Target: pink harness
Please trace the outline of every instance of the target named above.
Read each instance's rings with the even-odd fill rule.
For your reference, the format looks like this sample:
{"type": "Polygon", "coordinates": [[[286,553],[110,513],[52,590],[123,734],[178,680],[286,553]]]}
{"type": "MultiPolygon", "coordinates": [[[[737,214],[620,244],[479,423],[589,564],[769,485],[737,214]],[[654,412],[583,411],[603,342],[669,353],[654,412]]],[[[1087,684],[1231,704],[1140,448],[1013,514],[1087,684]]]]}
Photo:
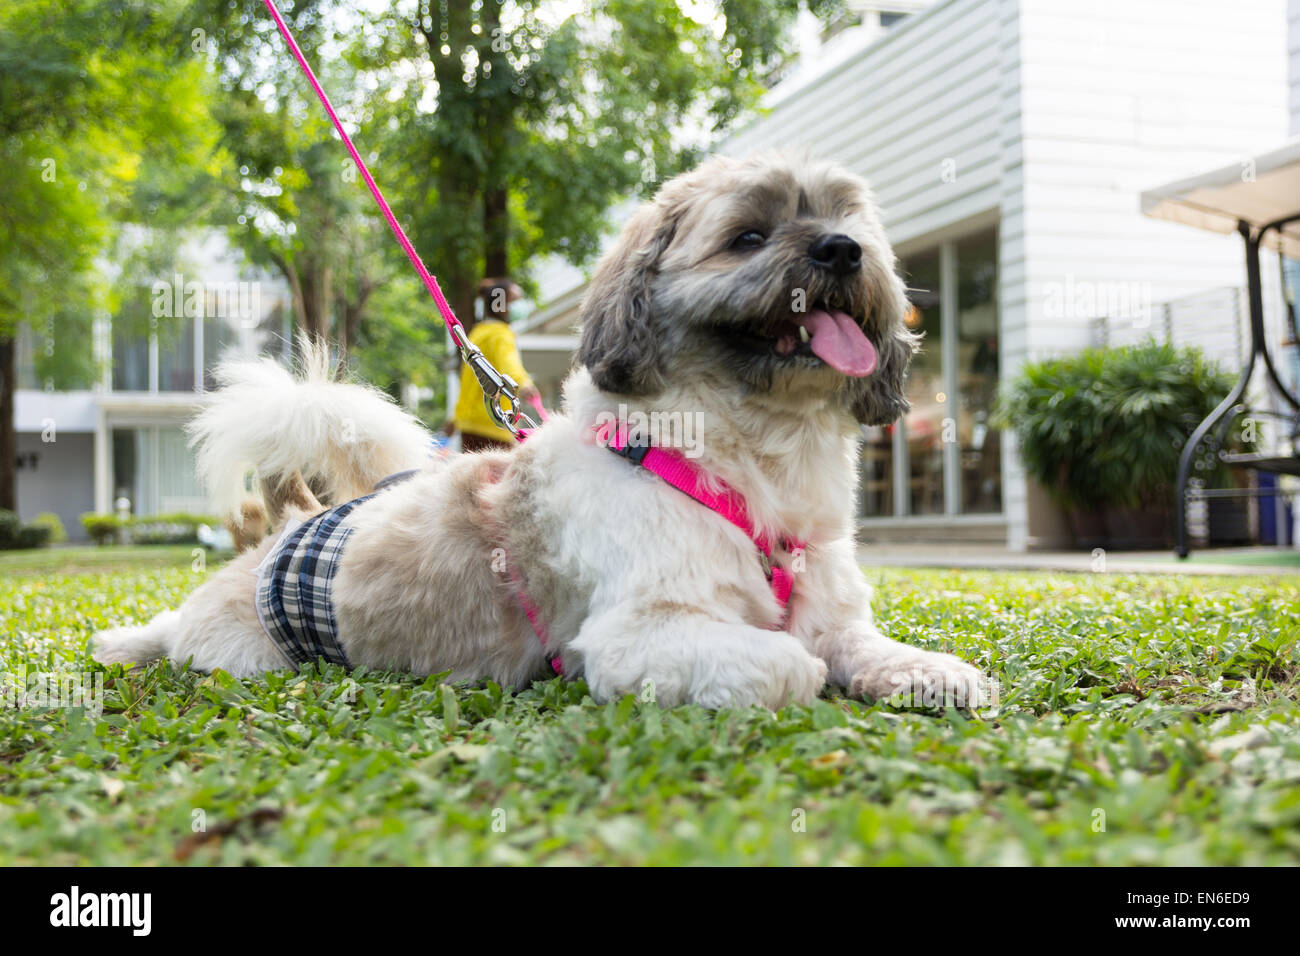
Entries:
{"type": "MultiPolygon", "coordinates": [[[[599,427],[596,434],[598,441],[633,464],[643,467],[741,529],[756,546],[773,594],[783,611],[783,617],[775,629],[782,629],[788,621],[789,605],[793,590],[794,577],[792,572],[773,563],[774,548],[767,536],[755,530],[743,496],[718,479],[708,480],[706,473],[680,452],[630,441],[624,425],[612,432],[609,424],[599,427]],[[716,493],[709,489],[710,484],[720,488],[716,493]]],[[[785,551],[792,553],[800,552],[806,547],[805,543],[789,537],[781,537],[778,542],[785,551]]]]}
{"type": "MultiPolygon", "coordinates": [[[[782,619],[772,628],[779,631],[788,624],[794,581],[794,572],[774,563],[774,548],[768,537],[756,531],[742,495],[718,479],[709,480],[704,471],[679,452],[629,440],[625,424],[613,430],[608,423],[597,428],[595,434],[597,442],[637,466],[643,467],[742,530],[755,545],[772,593],[782,610],[782,619]],[[710,484],[721,489],[715,492],[710,489],[710,484]]],[[[527,594],[514,564],[506,559],[518,601],[544,650],[549,642],[549,632],[538,607],[527,594]]],[[[801,553],[807,544],[791,537],[779,538],[781,548],[791,554],[801,553]]],[[[550,660],[556,674],[564,674],[562,659],[557,655],[550,660]]],[[[522,439],[532,430],[523,430],[522,439]]]]}

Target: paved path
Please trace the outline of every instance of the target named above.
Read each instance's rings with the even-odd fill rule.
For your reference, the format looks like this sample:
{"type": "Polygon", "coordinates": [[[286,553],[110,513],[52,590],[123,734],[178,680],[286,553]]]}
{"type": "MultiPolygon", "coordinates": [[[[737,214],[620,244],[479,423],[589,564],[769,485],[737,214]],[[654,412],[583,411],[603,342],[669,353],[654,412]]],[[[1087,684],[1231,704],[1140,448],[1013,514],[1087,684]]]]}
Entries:
{"type": "MultiPolygon", "coordinates": [[[[1090,572],[1103,569],[1096,566],[1099,560],[1088,552],[1057,552],[1053,551],[1015,552],[999,546],[967,544],[862,544],[857,551],[858,562],[865,566],[954,568],[1001,570],[1044,570],[1090,572]]],[[[1246,576],[1300,575],[1300,566],[1279,564],[1215,563],[1214,556],[1249,556],[1254,560],[1265,560],[1277,549],[1251,548],[1194,552],[1192,562],[1181,562],[1170,551],[1148,552],[1111,551],[1104,554],[1104,570],[1113,573],[1145,573],[1246,576]]]]}

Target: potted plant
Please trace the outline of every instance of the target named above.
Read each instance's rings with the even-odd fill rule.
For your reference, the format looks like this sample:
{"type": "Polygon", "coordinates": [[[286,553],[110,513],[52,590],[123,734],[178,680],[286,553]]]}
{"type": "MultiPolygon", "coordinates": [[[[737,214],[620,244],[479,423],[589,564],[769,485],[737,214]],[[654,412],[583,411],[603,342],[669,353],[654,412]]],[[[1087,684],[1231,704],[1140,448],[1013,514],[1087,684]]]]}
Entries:
{"type": "Polygon", "coordinates": [[[1136,346],[1090,349],[1074,355],[1027,364],[1000,394],[995,417],[1000,427],[1016,431],[1025,468],[1065,509],[1076,547],[1165,547],[1170,537],[1179,454],[1192,431],[1228,393],[1233,378],[1197,349],[1175,347],[1150,341],[1136,346]]]}

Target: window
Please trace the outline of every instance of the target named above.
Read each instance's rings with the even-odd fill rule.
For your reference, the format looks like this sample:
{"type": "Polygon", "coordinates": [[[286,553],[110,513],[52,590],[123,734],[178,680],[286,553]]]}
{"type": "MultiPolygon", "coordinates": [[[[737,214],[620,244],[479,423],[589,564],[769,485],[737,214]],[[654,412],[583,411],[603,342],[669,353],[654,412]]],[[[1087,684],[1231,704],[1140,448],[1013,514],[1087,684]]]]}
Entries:
{"type": "Polygon", "coordinates": [[[112,332],[112,389],[116,391],[151,391],[149,337],[135,333],[131,328],[123,328],[114,321],[112,332]]]}
{"type": "Polygon", "coordinates": [[[210,390],[216,387],[214,372],[217,365],[233,351],[237,351],[240,343],[238,320],[227,319],[219,316],[208,316],[203,321],[204,388],[210,390]]]}
{"type": "Polygon", "coordinates": [[[957,436],[960,446],[962,512],[967,513],[996,513],[1002,510],[1001,481],[1001,440],[989,421],[999,381],[999,339],[997,301],[997,252],[996,233],[990,232],[957,243],[957,381],[960,400],[957,419],[957,436]]]}
{"type": "Polygon", "coordinates": [[[196,382],[195,373],[195,319],[191,317],[163,318],[158,320],[157,336],[158,348],[158,391],[194,391],[196,382]]]}
{"type": "Polygon", "coordinates": [[[152,317],[147,298],[120,311],[112,320],[112,390],[117,391],[160,392],[188,392],[215,387],[214,367],[232,354],[253,354],[261,352],[289,359],[293,317],[285,294],[273,289],[273,297],[254,323],[239,315],[224,314],[234,309],[222,307],[217,299],[201,316],[152,317]]]}
{"type": "Polygon", "coordinates": [[[181,512],[202,513],[208,506],[193,470],[193,463],[185,435],[178,426],[143,426],[132,428],[117,428],[112,430],[113,470],[113,493],[115,498],[124,497],[130,500],[132,513],[138,515],[181,512]]]}
{"type": "Polygon", "coordinates": [[[44,386],[38,374],[36,357],[38,348],[37,338],[25,323],[18,326],[15,341],[15,372],[17,389],[38,389],[44,386]]]}
{"type": "Polygon", "coordinates": [[[940,271],[940,254],[934,251],[907,260],[904,275],[913,309],[908,324],[923,336],[918,353],[913,357],[909,370],[906,389],[911,408],[903,421],[907,452],[909,514],[942,514],[944,510],[944,437],[947,406],[943,370],[943,324],[941,320],[940,271]]]}
{"type": "Polygon", "coordinates": [[[953,242],[946,242],[906,257],[900,266],[912,308],[906,319],[908,326],[924,336],[909,368],[906,390],[912,409],[893,426],[865,429],[861,469],[860,514],[864,517],[1000,514],[1002,510],[1001,440],[989,421],[999,381],[999,334],[997,280],[998,239],[993,229],[953,242]]]}
{"type": "Polygon", "coordinates": [[[24,320],[17,325],[15,340],[15,375],[17,388],[23,389],[68,391],[92,388],[96,380],[96,369],[91,336],[85,333],[90,322],[82,313],[65,311],[45,316],[43,321],[24,320]]]}

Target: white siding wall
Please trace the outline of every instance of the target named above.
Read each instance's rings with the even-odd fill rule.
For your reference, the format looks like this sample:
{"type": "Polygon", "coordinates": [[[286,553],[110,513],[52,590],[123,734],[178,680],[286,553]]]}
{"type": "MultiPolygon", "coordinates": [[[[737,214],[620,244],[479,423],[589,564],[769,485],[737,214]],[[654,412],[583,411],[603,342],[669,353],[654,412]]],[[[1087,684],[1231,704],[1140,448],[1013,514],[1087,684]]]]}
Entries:
{"type": "MultiPolygon", "coordinates": [[[[999,375],[1003,381],[1017,368],[1027,348],[1028,310],[1026,275],[1025,157],[1023,139],[1023,70],[1021,62],[1020,7],[1018,0],[1000,0],[1001,126],[999,132],[1004,167],[1001,185],[999,240],[999,375]]],[[[1026,546],[1030,511],[1028,488],[1013,434],[1005,430],[1002,434],[1002,496],[1008,527],[1008,547],[1019,550],[1026,546]]]]}
{"type": "Polygon", "coordinates": [[[1289,100],[1290,120],[1289,131],[1292,136],[1300,135],[1300,0],[1289,0],[1288,23],[1288,43],[1289,63],[1288,68],[1290,92],[1289,100]]]}
{"type": "Polygon", "coordinates": [[[80,515],[94,509],[94,487],[92,471],[89,466],[93,452],[93,435],[73,432],[56,432],[54,441],[44,442],[40,433],[20,433],[17,437],[17,453],[21,464],[16,473],[18,513],[22,521],[29,521],[39,513],[52,512],[58,515],[70,540],[85,540],[87,536],[80,522],[80,515]]]}
{"type": "Polygon", "coordinates": [[[1240,241],[1138,216],[1140,190],[1249,157],[1283,140],[1287,122],[1282,0],[1141,0],[1100,0],[1084,5],[1071,0],[1027,0],[1020,5],[1026,231],[1028,354],[1035,355],[1085,345],[1090,314],[1078,307],[1062,318],[1052,306],[1051,294],[1069,285],[1106,293],[1115,283],[1140,283],[1154,302],[1244,281],[1240,241]]]}

